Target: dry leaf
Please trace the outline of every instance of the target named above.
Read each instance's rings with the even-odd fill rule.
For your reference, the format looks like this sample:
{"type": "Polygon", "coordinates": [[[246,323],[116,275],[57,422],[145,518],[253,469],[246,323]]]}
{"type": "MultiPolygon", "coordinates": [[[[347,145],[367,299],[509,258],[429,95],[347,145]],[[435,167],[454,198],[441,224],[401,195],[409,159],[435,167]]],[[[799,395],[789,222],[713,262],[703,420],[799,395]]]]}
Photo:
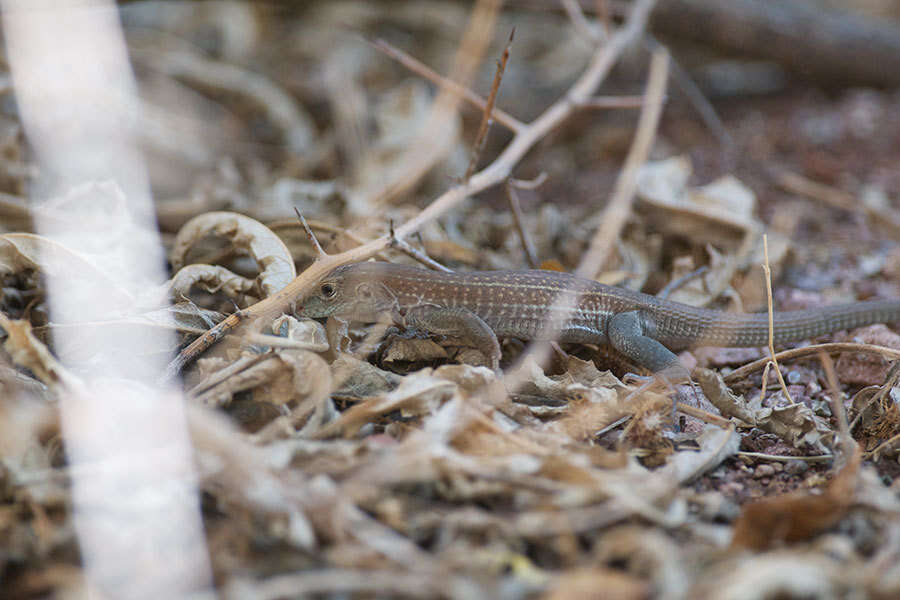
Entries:
{"type": "Polygon", "coordinates": [[[745,422],[775,435],[797,447],[807,444],[823,453],[833,437],[833,431],[823,419],[814,414],[810,408],[799,403],[784,407],[763,407],[761,398],[748,402],[728,389],[719,373],[708,369],[696,369],[694,375],[708,399],[727,417],[736,417],[745,422]]]}
{"type": "Polygon", "coordinates": [[[838,472],[820,496],[807,493],[794,493],[772,498],[764,498],[745,505],[740,516],[735,523],[732,544],[732,548],[744,548],[758,551],[785,543],[794,543],[807,540],[834,526],[844,518],[855,499],[855,492],[859,475],[861,456],[860,450],[856,447],[844,467],[838,472]]]}
{"type": "Polygon", "coordinates": [[[174,268],[179,269],[183,265],[191,248],[205,237],[212,234],[225,237],[239,251],[247,252],[261,269],[259,276],[260,285],[267,296],[275,293],[287,285],[296,275],[293,259],[289,251],[282,241],[269,229],[257,221],[240,214],[228,212],[210,212],[199,215],[184,225],[178,232],[170,254],[170,259],[174,268]]]}

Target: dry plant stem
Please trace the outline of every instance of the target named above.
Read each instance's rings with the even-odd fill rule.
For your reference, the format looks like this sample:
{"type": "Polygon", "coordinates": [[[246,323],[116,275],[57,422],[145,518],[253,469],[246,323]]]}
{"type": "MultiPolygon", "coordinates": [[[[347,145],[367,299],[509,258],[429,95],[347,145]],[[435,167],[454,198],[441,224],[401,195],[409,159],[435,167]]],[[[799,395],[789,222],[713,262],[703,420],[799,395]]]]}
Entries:
{"type": "Polygon", "coordinates": [[[853,195],[840,189],[817,182],[792,172],[784,171],[777,175],[776,180],[777,185],[788,192],[804,196],[831,206],[854,213],[863,213],[872,225],[882,228],[890,233],[894,238],[900,237],[900,222],[891,211],[879,211],[857,200],[853,195]]]}
{"type": "Polygon", "coordinates": [[[767,239],[767,235],[763,235],[764,258],[765,258],[763,266],[765,277],[767,296],[768,322],[769,330],[768,348],[773,365],[781,387],[786,399],[792,404],[795,404],[789,393],[777,360],[776,354],[774,348],[774,312],[772,294],[771,275],[768,252],[767,239]]]}
{"type": "Polygon", "coordinates": [[[466,171],[464,178],[467,181],[475,171],[486,141],[487,135],[492,121],[491,116],[496,100],[503,74],[505,70],[509,57],[509,50],[514,38],[515,28],[513,28],[511,32],[500,59],[497,64],[497,67],[492,85],[483,113],[481,122],[473,146],[473,153],[466,171]]]}
{"type": "Polygon", "coordinates": [[[662,99],[664,95],[668,76],[669,54],[664,48],[653,52],[650,65],[650,74],[645,95],[645,105],[640,117],[636,135],[616,184],[612,197],[604,212],[601,225],[593,237],[587,254],[575,272],[578,276],[593,279],[606,260],[630,213],[636,187],[638,171],[647,159],[653,143],[662,109],[662,99]]]}
{"type": "Polygon", "coordinates": [[[577,0],[558,0],[565,11],[575,30],[580,35],[586,40],[595,43],[600,40],[600,35],[594,28],[590,22],[588,21],[577,0]]]}
{"type": "Polygon", "coordinates": [[[770,359],[766,359],[765,365],[763,370],[761,388],[759,397],[761,401],[765,398],[769,380],[768,375],[773,363],[770,359]]]}
{"type": "Polygon", "coordinates": [[[731,421],[722,417],[681,402],[676,402],[676,409],[682,413],[720,427],[724,429],[729,427],[732,425],[731,421]]]}
{"type": "Polygon", "coordinates": [[[389,232],[391,239],[391,247],[400,251],[406,254],[415,260],[428,267],[434,270],[445,272],[452,272],[452,270],[436,261],[423,252],[414,248],[404,240],[396,236],[394,229],[393,222],[390,222],[389,232]]]}
{"type": "Polygon", "coordinates": [[[539,267],[536,250],[530,237],[524,229],[522,213],[518,195],[515,188],[516,187],[513,178],[508,178],[505,187],[506,195],[515,227],[518,233],[526,259],[530,267],[535,269],[539,267]]]}
{"type": "MultiPolygon", "coordinates": [[[[366,243],[364,239],[345,228],[316,220],[307,220],[308,225],[312,230],[346,236],[345,237],[358,245],[362,245],[366,243]]],[[[296,228],[299,224],[295,219],[282,219],[267,223],[266,226],[273,231],[288,228],[296,228]]],[[[385,261],[390,260],[384,253],[377,253],[373,256],[385,261]]]]}
{"type": "MultiPolygon", "coordinates": [[[[521,158],[540,140],[572,114],[576,106],[591,96],[624,50],[639,37],[655,4],[655,0],[637,0],[627,23],[610,38],[608,43],[598,50],[585,71],[565,95],[549,107],[536,119],[516,134],[504,150],[491,164],[472,176],[469,181],[450,188],[414,217],[395,230],[395,237],[402,239],[448,211],[464,199],[504,181],[521,158]]],[[[335,255],[320,254],[313,263],[282,290],[243,310],[241,314],[250,323],[270,321],[303,299],[320,279],[338,266],[367,259],[390,246],[391,236],[383,236],[363,245],[335,255]]],[[[189,345],[170,364],[165,377],[174,377],[182,368],[223,337],[240,323],[241,315],[231,315],[189,345]]]]}
{"type": "Polygon", "coordinates": [[[743,451],[739,451],[736,455],[781,462],[789,462],[794,460],[808,462],[828,462],[834,458],[833,454],[829,454],[814,456],[789,456],[775,455],[763,453],[743,451]]]}
{"type": "Polygon", "coordinates": [[[250,356],[245,356],[240,358],[223,368],[216,371],[199,383],[187,393],[188,396],[195,398],[208,391],[214,387],[222,383],[237,373],[253,366],[272,357],[273,353],[266,353],[250,356]]]}
{"type": "Polygon", "coordinates": [[[643,107],[645,97],[636,95],[624,95],[622,96],[597,96],[588,100],[581,105],[581,109],[638,109],[643,107]]]}
{"type": "MultiPolygon", "coordinates": [[[[703,122],[718,140],[720,145],[727,151],[726,160],[731,160],[735,146],[734,141],[712,104],[705,96],[700,88],[681,66],[678,61],[673,59],[672,64],[672,78],[674,82],[695,109],[703,122]]],[[[651,51],[660,44],[653,36],[648,34],[645,38],[645,44],[651,51]]]]}
{"type": "Polygon", "coordinates": [[[883,383],[875,394],[857,411],[857,415],[849,426],[849,432],[853,431],[867,409],[874,404],[881,404],[884,400],[886,396],[897,384],[900,379],[900,361],[896,361],[890,367],[883,383]]]}
{"type": "Polygon", "coordinates": [[[710,269],[705,265],[693,271],[671,281],[667,284],[664,287],[657,295],[658,298],[667,298],[673,293],[688,283],[702,276],[710,269]]]}
{"type": "MultiPolygon", "coordinates": [[[[378,39],[371,43],[375,48],[401,64],[411,71],[434,83],[449,92],[457,95],[482,111],[486,110],[487,102],[482,98],[467,88],[437,73],[416,59],[382,39],[378,39]]],[[[517,133],[527,125],[499,108],[493,107],[490,113],[492,118],[512,132],[517,133]]]]}
{"type": "Polygon", "coordinates": [[[608,36],[610,28],[611,13],[608,0],[595,0],[595,14],[602,25],[604,34],[608,36]]]}
{"type": "Polygon", "coordinates": [[[328,343],[314,343],[302,342],[275,335],[256,333],[249,333],[245,339],[249,343],[276,348],[281,348],[307,350],[314,352],[326,352],[329,348],[328,343]]]}
{"type": "MultiPolygon", "coordinates": [[[[834,362],[827,353],[821,352],[819,358],[825,372],[829,390],[832,413],[837,423],[839,436],[842,444],[846,444],[853,441],[851,440],[846,411],[842,400],[843,394],[840,388],[835,369],[834,362]]],[[[845,451],[849,446],[843,446],[845,451]]]]}
{"type": "Polygon", "coordinates": [[[900,434],[897,434],[885,441],[880,444],[873,450],[864,454],[862,458],[877,460],[881,452],[889,448],[894,444],[900,441],[900,434]]]}
{"type": "MultiPolygon", "coordinates": [[[[850,343],[824,343],[801,348],[797,348],[779,352],[775,356],[778,360],[783,361],[801,358],[818,356],[821,351],[831,354],[847,352],[854,352],[881,356],[888,360],[900,360],[900,351],[892,348],[868,344],[850,343]]],[[[768,356],[743,366],[725,376],[724,381],[730,384],[745,378],[750,374],[763,368],[771,360],[768,356]]]]}
{"type": "MultiPolygon", "coordinates": [[[[412,189],[434,166],[448,149],[443,140],[451,135],[460,100],[457,95],[443,89],[437,95],[417,136],[399,157],[382,184],[362,191],[362,197],[376,207],[412,189]]],[[[465,32],[454,57],[451,79],[466,85],[472,80],[493,36],[493,29],[502,0],[476,0],[470,14],[465,32]]]]}

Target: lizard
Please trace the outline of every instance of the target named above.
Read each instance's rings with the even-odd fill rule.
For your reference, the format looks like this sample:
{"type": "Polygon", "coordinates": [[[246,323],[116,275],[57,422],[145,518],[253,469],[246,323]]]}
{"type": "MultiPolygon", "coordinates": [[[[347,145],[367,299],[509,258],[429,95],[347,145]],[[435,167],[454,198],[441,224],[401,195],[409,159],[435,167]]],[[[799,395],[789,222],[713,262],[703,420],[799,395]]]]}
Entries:
{"type": "MultiPolygon", "coordinates": [[[[769,330],[768,313],[736,313],[700,308],[556,271],[530,270],[463,272],[443,272],[384,262],[363,262],[340,266],[322,278],[298,311],[300,315],[315,318],[329,317],[329,342],[338,352],[347,337],[349,322],[375,322],[389,320],[398,325],[437,334],[455,336],[482,350],[495,370],[499,370],[500,348],[497,337],[606,345],[639,366],[670,379],[689,379],[675,352],[701,345],[727,347],[751,347],[768,345],[769,330]]],[[[900,300],[885,299],[824,306],[806,310],[773,313],[773,342],[777,344],[804,340],[840,330],[848,330],[870,324],[900,322],[900,300]]]]}

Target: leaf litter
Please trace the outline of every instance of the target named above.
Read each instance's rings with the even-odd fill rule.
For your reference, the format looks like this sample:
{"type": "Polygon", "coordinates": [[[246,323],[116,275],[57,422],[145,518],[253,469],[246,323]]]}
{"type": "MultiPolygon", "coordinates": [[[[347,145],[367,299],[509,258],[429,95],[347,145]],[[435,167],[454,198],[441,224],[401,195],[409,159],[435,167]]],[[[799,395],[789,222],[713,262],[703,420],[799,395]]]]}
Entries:
{"type": "MultiPolygon", "coordinates": [[[[569,353],[535,363],[514,340],[504,342],[504,369],[519,369],[523,384],[509,391],[476,349],[390,330],[385,337],[354,326],[349,354],[329,349],[322,324],[285,315],[267,329],[234,333],[184,374],[208,549],[219,593],[226,597],[358,597],[609,598],[894,597],[900,593],[900,499],[897,483],[898,387],[887,360],[843,353],[837,360],[838,407],[847,409],[854,443],[842,441],[824,376],[817,366],[783,365],[793,402],[751,377],[729,390],[716,370],[696,370],[696,386],[665,387],[627,376],[631,368],[592,362],[593,348],[565,347],[569,353]],[[696,410],[672,414],[673,395],[696,410]]],[[[69,509],[69,472],[58,420],[58,396],[79,379],[54,357],[52,330],[67,323],[50,321],[42,275],[62,271],[122,299],[119,315],[76,315],[93,326],[167,327],[188,341],[233,314],[283,290],[315,257],[293,216],[295,207],[317,224],[327,252],[350,250],[410,219],[465,172],[479,110],[454,111],[420,173],[413,175],[406,155],[434,122],[435,85],[410,75],[346,31],[385,36],[445,73],[455,50],[446,32],[465,30],[469,7],[455,3],[409,6],[415,15],[351,2],[317,2],[275,18],[272,7],[243,7],[244,30],[223,27],[225,6],[177,7],[187,17],[176,24],[151,5],[126,7],[127,30],[150,114],[164,116],[143,133],[173,279],[136,299],[118,288],[115,261],[75,253],[10,220],[0,237],[4,343],[0,390],[0,585],[14,597],[87,592],[69,509]],[[198,135],[174,136],[182,118],[198,135]]],[[[851,237],[862,227],[814,204],[800,204],[792,228],[778,206],[802,201],[753,166],[691,161],[687,142],[665,127],[657,134],[657,151],[669,155],[641,166],[633,212],[598,280],[652,291],[685,276],[670,298],[696,305],[753,310],[765,305],[759,273],[763,231],[769,231],[769,256],[779,287],[804,282],[796,271],[811,263],[831,284],[818,293],[898,294],[894,248],[866,228],[860,242],[835,258],[808,223],[851,237]],[[852,283],[866,253],[866,287],[852,283]]],[[[574,195],[569,180],[619,168],[615,152],[572,173],[579,144],[603,144],[612,116],[578,114],[518,166],[516,174],[547,172],[549,184],[519,192],[527,206],[522,225],[540,258],[574,270],[604,212],[596,197],[574,195]]],[[[517,24],[513,53],[497,104],[523,117],[556,100],[594,53],[589,44],[575,39],[564,14],[513,5],[501,12],[488,52],[501,48],[503,26],[517,24]]],[[[500,198],[491,192],[467,200],[405,241],[455,269],[524,268],[521,241],[500,198]]],[[[683,361],[729,368],[759,357],[698,350],[683,361]]],[[[816,163],[818,149],[781,140],[796,171],[816,163]]],[[[723,108],[740,145],[763,145],[743,119],[723,108]]],[[[875,172],[845,172],[895,196],[900,185],[875,172]]],[[[899,347],[891,331],[868,327],[858,339],[880,346],[899,347]]],[[[482,159],[495,158],[508,138],[494,123],[482,159]]],[[[788,98],[772,118],[801,113],[808,99],[788,98]]],[[[21,195],[26,176],[2,176],[4,194],[21,195]]],[[[470,86],[485,91],[493,71],[487,59],[470,86]]],[[[626,76],[614,84],[634,92],[642,86],[626,76]]],[[[834,188],[852,199],[872,191],[834,188]]],[[[844,114],[823,100],[817,110],[844,114]]],[[[384,250],[392,260],[409,261],[397,251],[384,250]]],[[[697,154],[716,150],[709,139],[697,154]]]]}

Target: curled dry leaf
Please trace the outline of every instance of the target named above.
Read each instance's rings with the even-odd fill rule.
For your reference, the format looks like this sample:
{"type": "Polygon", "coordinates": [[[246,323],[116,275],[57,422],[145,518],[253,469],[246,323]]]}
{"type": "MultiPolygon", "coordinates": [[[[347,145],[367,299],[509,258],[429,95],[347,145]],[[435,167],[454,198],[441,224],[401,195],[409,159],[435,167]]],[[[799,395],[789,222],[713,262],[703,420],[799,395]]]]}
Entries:
{"type": "MultiPolygon", "coordinates": [[[[886,389],[882,386],[869,386],[861,390],[854,396],[852,403],[858,424],[859,440],[866,451],[872,451],[879,447],[884,441],[892,438],[900,432],[900,388],[892,387],[886,389]]],[[[879,456],[895,456],[897,452],[896,444],[890,445],[879,449],[879,456]]],[[[892,385],[897,382],[888,380],[884,385],[892,385]]]]}
{"type": "Polygon", "coordinates": [[[222,293],[227,298],[239,306],[247,306],[256,302],[260,299],[252,294],[257,289],[254,281],[236,274],[224,267],[217,265],[191,264],[183,267],[165,284],[171,295],[175,299],[190,297],[190,290],[195,286],[209,293],[222,293]]]}
{"type": "Polygon", "coordinates": [[[832,527],[842,520],[854,502],[860,468],[861,452],[855,446],[847,461],[821,495],[806,493],[794,493],[772,498],[764,498],[745,505],[734,526],[732,547],[759,551],[783,543],[794,543],[807,540],[832,527]]]}
{"type": "Polygon", "coordinates": [[[784,407],[763,407],[761,397],[748,402],[741,396],[735,394],[728,389],[719,373],[708,369],[696,369],[694,375],[707,398],[727,417],[735,417],[748,424],[773,434],[796,447],[806,444],[821,452],[825,452],[833,437],[833,432],[826,422],[805,405],[799,403],[784,407]]]}
{"type": "MultiPolygon", "coordinates": [[[[765,228],[756,216],[756,197],[752,190],[729,174],[701,188],[691,188],[687,185],[693,168],[686,156],[646,163],[639,171],[637,193],[645,208],[641,213],[663,231],[680,235],[697,243],[706,243],[723,248],[740,248],[741,252],[732,268],[746,266],[740,263],[760,263],[762,254],[762,242],[760,234],[765,228]]],[[[771,266],[778,265],[785,257],[791,242],[785,236],[769,233],[769,257],[771,266]]]]}
{"type": "Polygon", "coordinates": [[[239,250],[248,252],[260,267],[259,281],[263,292],[268,296],[285,287],[296,275],[293,259],[284,243],[269,229],[254,219],[236,213],[224,212],[210,212],[196,217],[184,225],[179,231],[175,239],[170,257],[174,267],[179,268],[183,265],[189,250],[204,237],[211,234],[225,237],[239,250]]]}

